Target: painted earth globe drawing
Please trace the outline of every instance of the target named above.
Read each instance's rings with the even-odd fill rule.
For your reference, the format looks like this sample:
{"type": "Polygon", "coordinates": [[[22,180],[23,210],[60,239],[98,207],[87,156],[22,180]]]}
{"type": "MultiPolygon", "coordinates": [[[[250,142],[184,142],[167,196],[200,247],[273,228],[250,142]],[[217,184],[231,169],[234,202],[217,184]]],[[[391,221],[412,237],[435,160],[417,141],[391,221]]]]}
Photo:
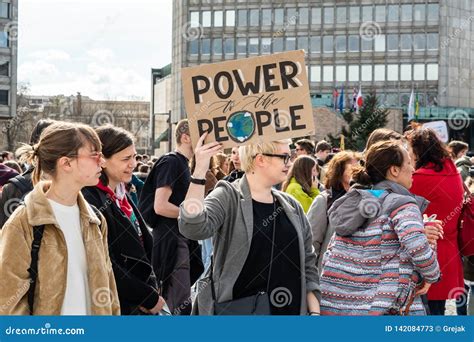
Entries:
{"type": "Polygon", "coordinates": [[[250,139],[253,135],[255,131],[255,126],[256,126],[253,114],[247,111],[239,111],[230,115],[227,121],[227,129],[228,133],[232,140],[241,143],[246,141],[250,139]]]}

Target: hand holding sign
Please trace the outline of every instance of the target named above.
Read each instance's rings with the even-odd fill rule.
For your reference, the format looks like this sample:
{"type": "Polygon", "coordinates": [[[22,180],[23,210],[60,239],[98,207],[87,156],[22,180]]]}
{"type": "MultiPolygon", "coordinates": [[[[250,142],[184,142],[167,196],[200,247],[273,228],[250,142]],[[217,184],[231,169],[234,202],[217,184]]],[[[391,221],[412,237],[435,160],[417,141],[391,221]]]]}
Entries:
{"type": "Polygon", "coordinates": [[[221,152],[222,148],[221,144],[217,142],[212,142],[204,145],[204,141],[208,133],[204,133],[199,139],[196,146],[194,157],[196,161],[195,172],[192,174],[198,178],[205,178],[207,171],[208,171],[211,157],[215,155],[220,152],[221,152]]]}
{"type": "Polygon", "coordinates": [[[300,50],[277,54],[199,66],[183,69],[182,73],[185,101],[193,144],[196,145],[198,138],[205,132],[209,133],[205,141],[219,141],[225,148],[257,141],[269,141],[314,134],[314,127],[308,83],[304,61],[304,52],[300,50]]]}

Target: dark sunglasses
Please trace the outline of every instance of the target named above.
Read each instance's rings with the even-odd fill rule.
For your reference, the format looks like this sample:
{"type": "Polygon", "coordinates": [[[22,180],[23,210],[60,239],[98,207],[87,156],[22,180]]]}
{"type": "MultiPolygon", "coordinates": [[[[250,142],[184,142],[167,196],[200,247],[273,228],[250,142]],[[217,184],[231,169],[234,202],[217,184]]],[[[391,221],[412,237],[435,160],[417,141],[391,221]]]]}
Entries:
{"type": "MultiPolygon", "coordinates": [[[[291,157],[288,153],[282,154],[278,154],[262,153],[263,156],[274,157],[276,157],[282,159],[285,165],[287,165],[291,158],[291,157]]],[[[256,157],[255,155],[254,158],[256,157]]]]}

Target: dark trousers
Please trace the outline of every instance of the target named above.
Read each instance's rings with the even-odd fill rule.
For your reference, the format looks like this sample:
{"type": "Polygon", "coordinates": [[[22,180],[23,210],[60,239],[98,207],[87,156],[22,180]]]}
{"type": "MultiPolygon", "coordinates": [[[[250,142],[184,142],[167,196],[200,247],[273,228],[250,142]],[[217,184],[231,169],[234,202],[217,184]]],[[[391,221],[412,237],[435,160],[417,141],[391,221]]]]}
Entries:
{"type": "Polygon", "coordinates": [[[428,303],[429,308],[430,312],[430,315],[443,315],[445,314],[446,304],[446,300],[429,300],[428,303]]]}

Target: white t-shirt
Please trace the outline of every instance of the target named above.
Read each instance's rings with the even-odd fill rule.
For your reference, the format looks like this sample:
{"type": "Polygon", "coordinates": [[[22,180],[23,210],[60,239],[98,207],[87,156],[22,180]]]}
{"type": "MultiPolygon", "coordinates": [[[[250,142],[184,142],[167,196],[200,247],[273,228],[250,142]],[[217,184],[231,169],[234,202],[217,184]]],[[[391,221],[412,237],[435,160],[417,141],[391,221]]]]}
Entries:
{"type": "Polygon", "coordinates": [[[65,296],[61,311],[61,315],[91,315],[91,299],[88,281],[87,268],[87,262],[80,221],[80,213],[78,205],[70,206],[63,205],[48,199],[61,230],[65,238],[67,249],[67,280],[65,296]]]}

